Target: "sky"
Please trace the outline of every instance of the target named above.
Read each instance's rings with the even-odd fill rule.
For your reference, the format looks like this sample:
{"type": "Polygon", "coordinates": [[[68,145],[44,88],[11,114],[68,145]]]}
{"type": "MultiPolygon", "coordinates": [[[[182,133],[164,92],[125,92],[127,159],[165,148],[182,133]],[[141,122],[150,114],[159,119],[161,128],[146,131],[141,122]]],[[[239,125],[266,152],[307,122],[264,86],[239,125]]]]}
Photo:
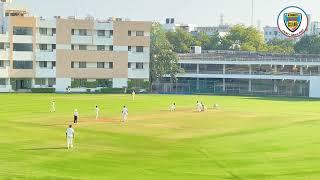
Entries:
{"type": "MultiPolygon", "coordinates": [[[[128,18],[132,20],[139,20],[158,21],[164,23],[166,17],[172,17],[176,19],[176,22],[183,23],[201,25],[218,25],[220,21],[220,14],[224,14],[224,23],[234,24],[243,23],[241,24],[251,25],[251,0],[133,0],[60,0],[14,0],[17,4],[25,6],[32,12],[32,15],[41,16],[46,18],[50,18],[57,15],[64,17],[71,16],[84,17],[88,14],[100,19],[106,19],[113,16],[118,17],[128,18]]],[[[320,20],[320,12],[318,9],[320,6],[320,0],[254,0],[254,25],[257,25],[259,20],[261,23],[261,28],[267,25],[272,26],[276,26],[277,17],[281,10],[286,7],[292,5],[298,6],[305,10],[308,14],[311,14],[312,21],[316,21],[320,20]]]]}

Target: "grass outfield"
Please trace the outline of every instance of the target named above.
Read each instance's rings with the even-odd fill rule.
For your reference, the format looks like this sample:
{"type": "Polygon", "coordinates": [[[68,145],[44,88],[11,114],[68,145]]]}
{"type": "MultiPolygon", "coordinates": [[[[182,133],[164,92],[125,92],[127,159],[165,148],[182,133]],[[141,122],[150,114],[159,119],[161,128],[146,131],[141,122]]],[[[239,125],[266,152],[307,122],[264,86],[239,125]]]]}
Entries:
{"type": "Polygon", "coordinates": [[[302,99],[199,96],[137,95],[135,103],[131,101],[130,95],[48,95],[26,94],[0,94],[0,179],[92,179],[153,180],[176,179],[180,180],[251,179],[293,180],[298,179],[320,179],[320,101],[314,101],[302,99]],[[76,135],[75,144],[75,149],[68,151],[65,147],[65,131],[68,124],[72,122],[73,111],[76,107],[79,111],[79,124],[75,126],[76,135]],[[216,103],[220,104],[221,110],[210,110],[205,113],[194,112],[196,100],[204,101],[208,107],[216,103]],[[129,111],[128,122],[124,125],[119,124],[122,105],[128,105],[129,111]],[[52,96],[55,96],[57,113],[49,113],[50,101],[52,96]],[[102,120],[95,121],[95,104],[100,104],[102,120]],[[177,102],[177,112],[169,112],[168,107],[171,102],[177,102]]]}

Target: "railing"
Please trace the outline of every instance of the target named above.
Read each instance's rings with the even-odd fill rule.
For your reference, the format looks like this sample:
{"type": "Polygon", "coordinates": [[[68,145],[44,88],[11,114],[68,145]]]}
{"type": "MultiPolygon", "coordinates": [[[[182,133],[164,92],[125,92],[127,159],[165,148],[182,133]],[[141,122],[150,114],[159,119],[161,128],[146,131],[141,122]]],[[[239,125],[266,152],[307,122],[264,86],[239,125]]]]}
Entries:
{"type": "Polygon", "coordinates": [[[180,54],[178,55],[180,60],[202,60],[223,61],[263,61],[284,62],[320,62],[320,55],[305,55],[297,54],[291,55],[281,54],[259,53],[242,52],[230,51],[208,51],[201,54],[180,54]]]}

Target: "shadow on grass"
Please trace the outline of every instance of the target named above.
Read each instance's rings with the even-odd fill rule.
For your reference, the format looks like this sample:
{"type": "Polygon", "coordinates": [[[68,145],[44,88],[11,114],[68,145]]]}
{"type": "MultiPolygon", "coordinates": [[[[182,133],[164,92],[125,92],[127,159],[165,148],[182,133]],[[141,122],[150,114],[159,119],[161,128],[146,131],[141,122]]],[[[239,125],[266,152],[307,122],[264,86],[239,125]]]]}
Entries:
{"type": "Polygon", "coordinates": [[[35,151],[50,150],[65,150],[68,148],[64,147],[45,147],[41,148],[35,148],[23,149],[21,150],[28,151],[35,151]]]}

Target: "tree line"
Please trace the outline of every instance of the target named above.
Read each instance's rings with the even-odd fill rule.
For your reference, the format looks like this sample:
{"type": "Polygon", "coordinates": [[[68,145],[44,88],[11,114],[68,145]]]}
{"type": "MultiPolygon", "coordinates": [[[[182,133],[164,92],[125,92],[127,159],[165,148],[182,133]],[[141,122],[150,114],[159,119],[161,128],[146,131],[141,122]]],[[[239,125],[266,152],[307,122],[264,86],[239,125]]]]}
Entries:
{"type": "Polygon", "coordinates": [[[229,33],[225,36],[221,37],[218,32],[211,35],[201,32],[195,35],[179,29],[174,32],[166,32],[159,23],[154,23],[152,28],[151,37],[151,52],[150,73],[152,82],[159,82],[166,75],[170,75],[170,77],[174,82],[176,74],[184,72],[183,71],[178,64],[178,60],[177,53],[190,53],[190,46],[201,46],[203,50],[227,50],[240,51],[263,52],[291,54],[295,53],[308,54],[320,54],[320,36],[311,36],[305,35],[300,40],[288,39],[274,39],[268,42],[264,42],[263,34],[254,27],[247,27],[243,25],[236,25],[232,27],[229,33]]]}

